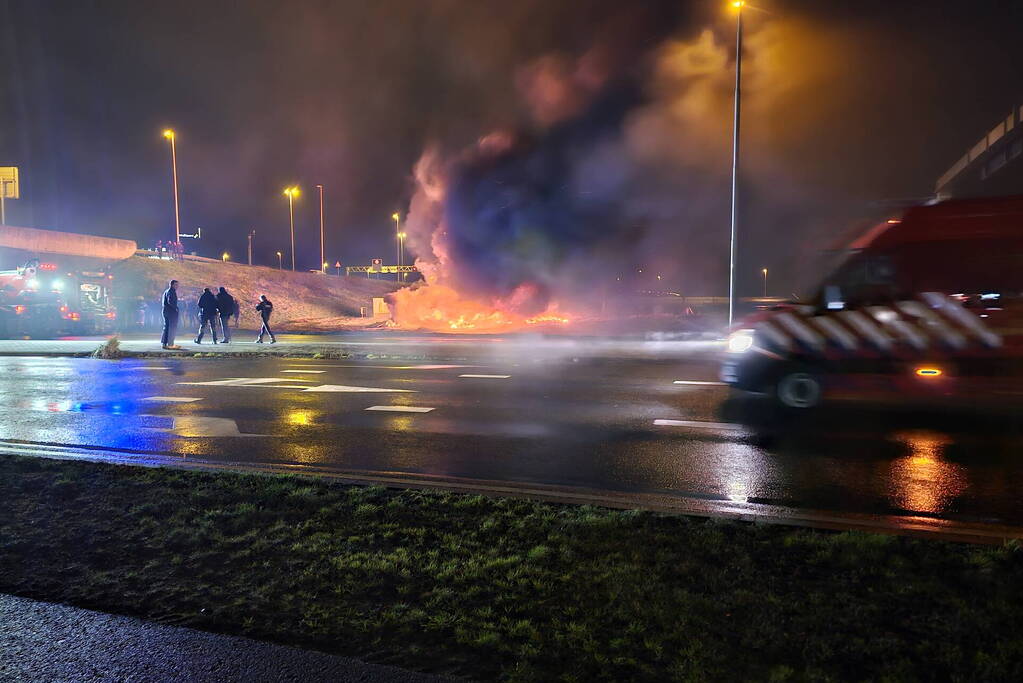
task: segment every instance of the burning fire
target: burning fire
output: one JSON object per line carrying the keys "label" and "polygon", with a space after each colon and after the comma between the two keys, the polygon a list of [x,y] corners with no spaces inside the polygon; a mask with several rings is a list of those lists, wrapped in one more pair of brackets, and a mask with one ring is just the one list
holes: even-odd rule
{"label": "burning fire", "polygon": [[431,284],[415,288],[403,289],[393,294],[388,300],[395,327],[402,329],[427,330],[445,332],[493,333],[513,331],[531,326],[562,325],[570,323],[570,317],[558,311],[554,304],[541,314],[533,316],[520,315],[497,303],[490,305],[464,298],[455,290],[445,285]]}

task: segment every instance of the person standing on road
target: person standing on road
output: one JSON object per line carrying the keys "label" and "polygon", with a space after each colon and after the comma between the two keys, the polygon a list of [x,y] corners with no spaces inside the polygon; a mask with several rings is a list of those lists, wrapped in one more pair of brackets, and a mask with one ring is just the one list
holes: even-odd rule
{"label": "person standing on road", "polygon": [[233,315],[236,307],[235,299],[228,293],[225,287],[221,286],[217,295],[216,294],[217,307],[220,319],[223,338],[223,343],[230,343],[231,339],[229,324],[231,315]]}
{"label": "person standing on road", "polygon": [[197,304],[200,314],[200,324],[197,338],[194,340],[196,344],[201,344],[206,325],[208,324],[210,329],[213,340],[213,344],[217,344],[217,334],[216,329],[218,316],[217,301],[211,290],[207,286],[199,299]]}
{"label": "person standing on road", "polygon": [[174,344],[174,339],[178,322],[178,303],[177,292],[178,280],[170,280],[168,288],[163,293],[162,300],[163,330],[161,340],[162,348],[170,350],[179,349],[180,347]]}
{"label": "person standing on road", "polygon": [[256,341],[258,343],[263,343],[264,335],[269,335],[272,344],[276,344],[276,338],[270,327],[269,322],[273,309],[273,303],[264,295],[260,295],[260,303],[256,305],[256,310],[260,313],[262,321],[262,326]]}

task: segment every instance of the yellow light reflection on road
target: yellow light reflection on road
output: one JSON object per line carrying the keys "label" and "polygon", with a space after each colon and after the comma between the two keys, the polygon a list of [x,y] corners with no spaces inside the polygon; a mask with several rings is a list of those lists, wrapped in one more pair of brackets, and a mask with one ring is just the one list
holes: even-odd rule
{"label": "yellow light reflection on road", "polygon": [[314,424],[316,420],[320,415],[319,411],[304,409],[290,409],[285,414],[285,420],[287,424],[297,426],[308,426]]}
{"label": "yellow light reflection on road", "polygon": [[907,455],[894,461],[891,467],[891,495],[897,505],[904,509],[917,512],[938,513],[945,511],[950,502],[966,488],[966,482],[962,467],[944,459],[945,448],[952,442],[952,438],[940,433],[921,430],[900,432],[893,438],[907,447],[909,451]]}

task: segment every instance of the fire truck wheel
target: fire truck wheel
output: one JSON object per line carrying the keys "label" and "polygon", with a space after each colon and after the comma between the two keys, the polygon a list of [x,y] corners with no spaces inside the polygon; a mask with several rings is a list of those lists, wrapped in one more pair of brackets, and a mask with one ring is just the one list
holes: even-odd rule
{"label": "fire truck wheel", "polygon": [[795,368],[781,375],[775,386],[775,396],[779,403],[788,408],[804,410],[817,407],[821,402],[823,390],[820,375],[807,368]]}

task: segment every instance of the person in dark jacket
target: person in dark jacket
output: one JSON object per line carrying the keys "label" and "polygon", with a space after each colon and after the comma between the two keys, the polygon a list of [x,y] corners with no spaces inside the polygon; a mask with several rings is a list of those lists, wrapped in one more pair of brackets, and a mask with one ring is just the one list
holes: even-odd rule
{"label": "person in dark jacket", "polygon": [[260,303],[256,305],[256,310],[261,314],[262,324],[256,343],[263,343],[264,335],[269,335],[272,344],[276,344],[276,339],[274,334],[270,327],[269,322],[273,309],[273,303],[264,295],[260,295]]}
{"label": "person in dark jacket", "polygon": [[197,338],[194,340],[196,344],[201,344],[205,328],[208,323],[213,340],[213,344],[217,344],[217,334],[216,330],[218,315],[217,300],[208,287],[203,289],[203,293],[200,297],[197,304],[200,314],[200,324]]}
{"label": "person in dark jacket", "polygon": [[225,287],[221,286],[216,297],[217,307],[221,324],[223,339],[223,343],[230,343],[231,337],[229,326],[229,320],[234,311],[236,306],[235,299],[227,291]]}
{"label": "person in dark jacket", "polygon": [[164,292],[162,296],[162,304],[163,330],[161,340],[162,348],[167,349],[177,349],[181,347],[174,344],[174,339],[176,332],[178,321],[178,305],[177,292],[178,280],[171,280],[168,287]]}

